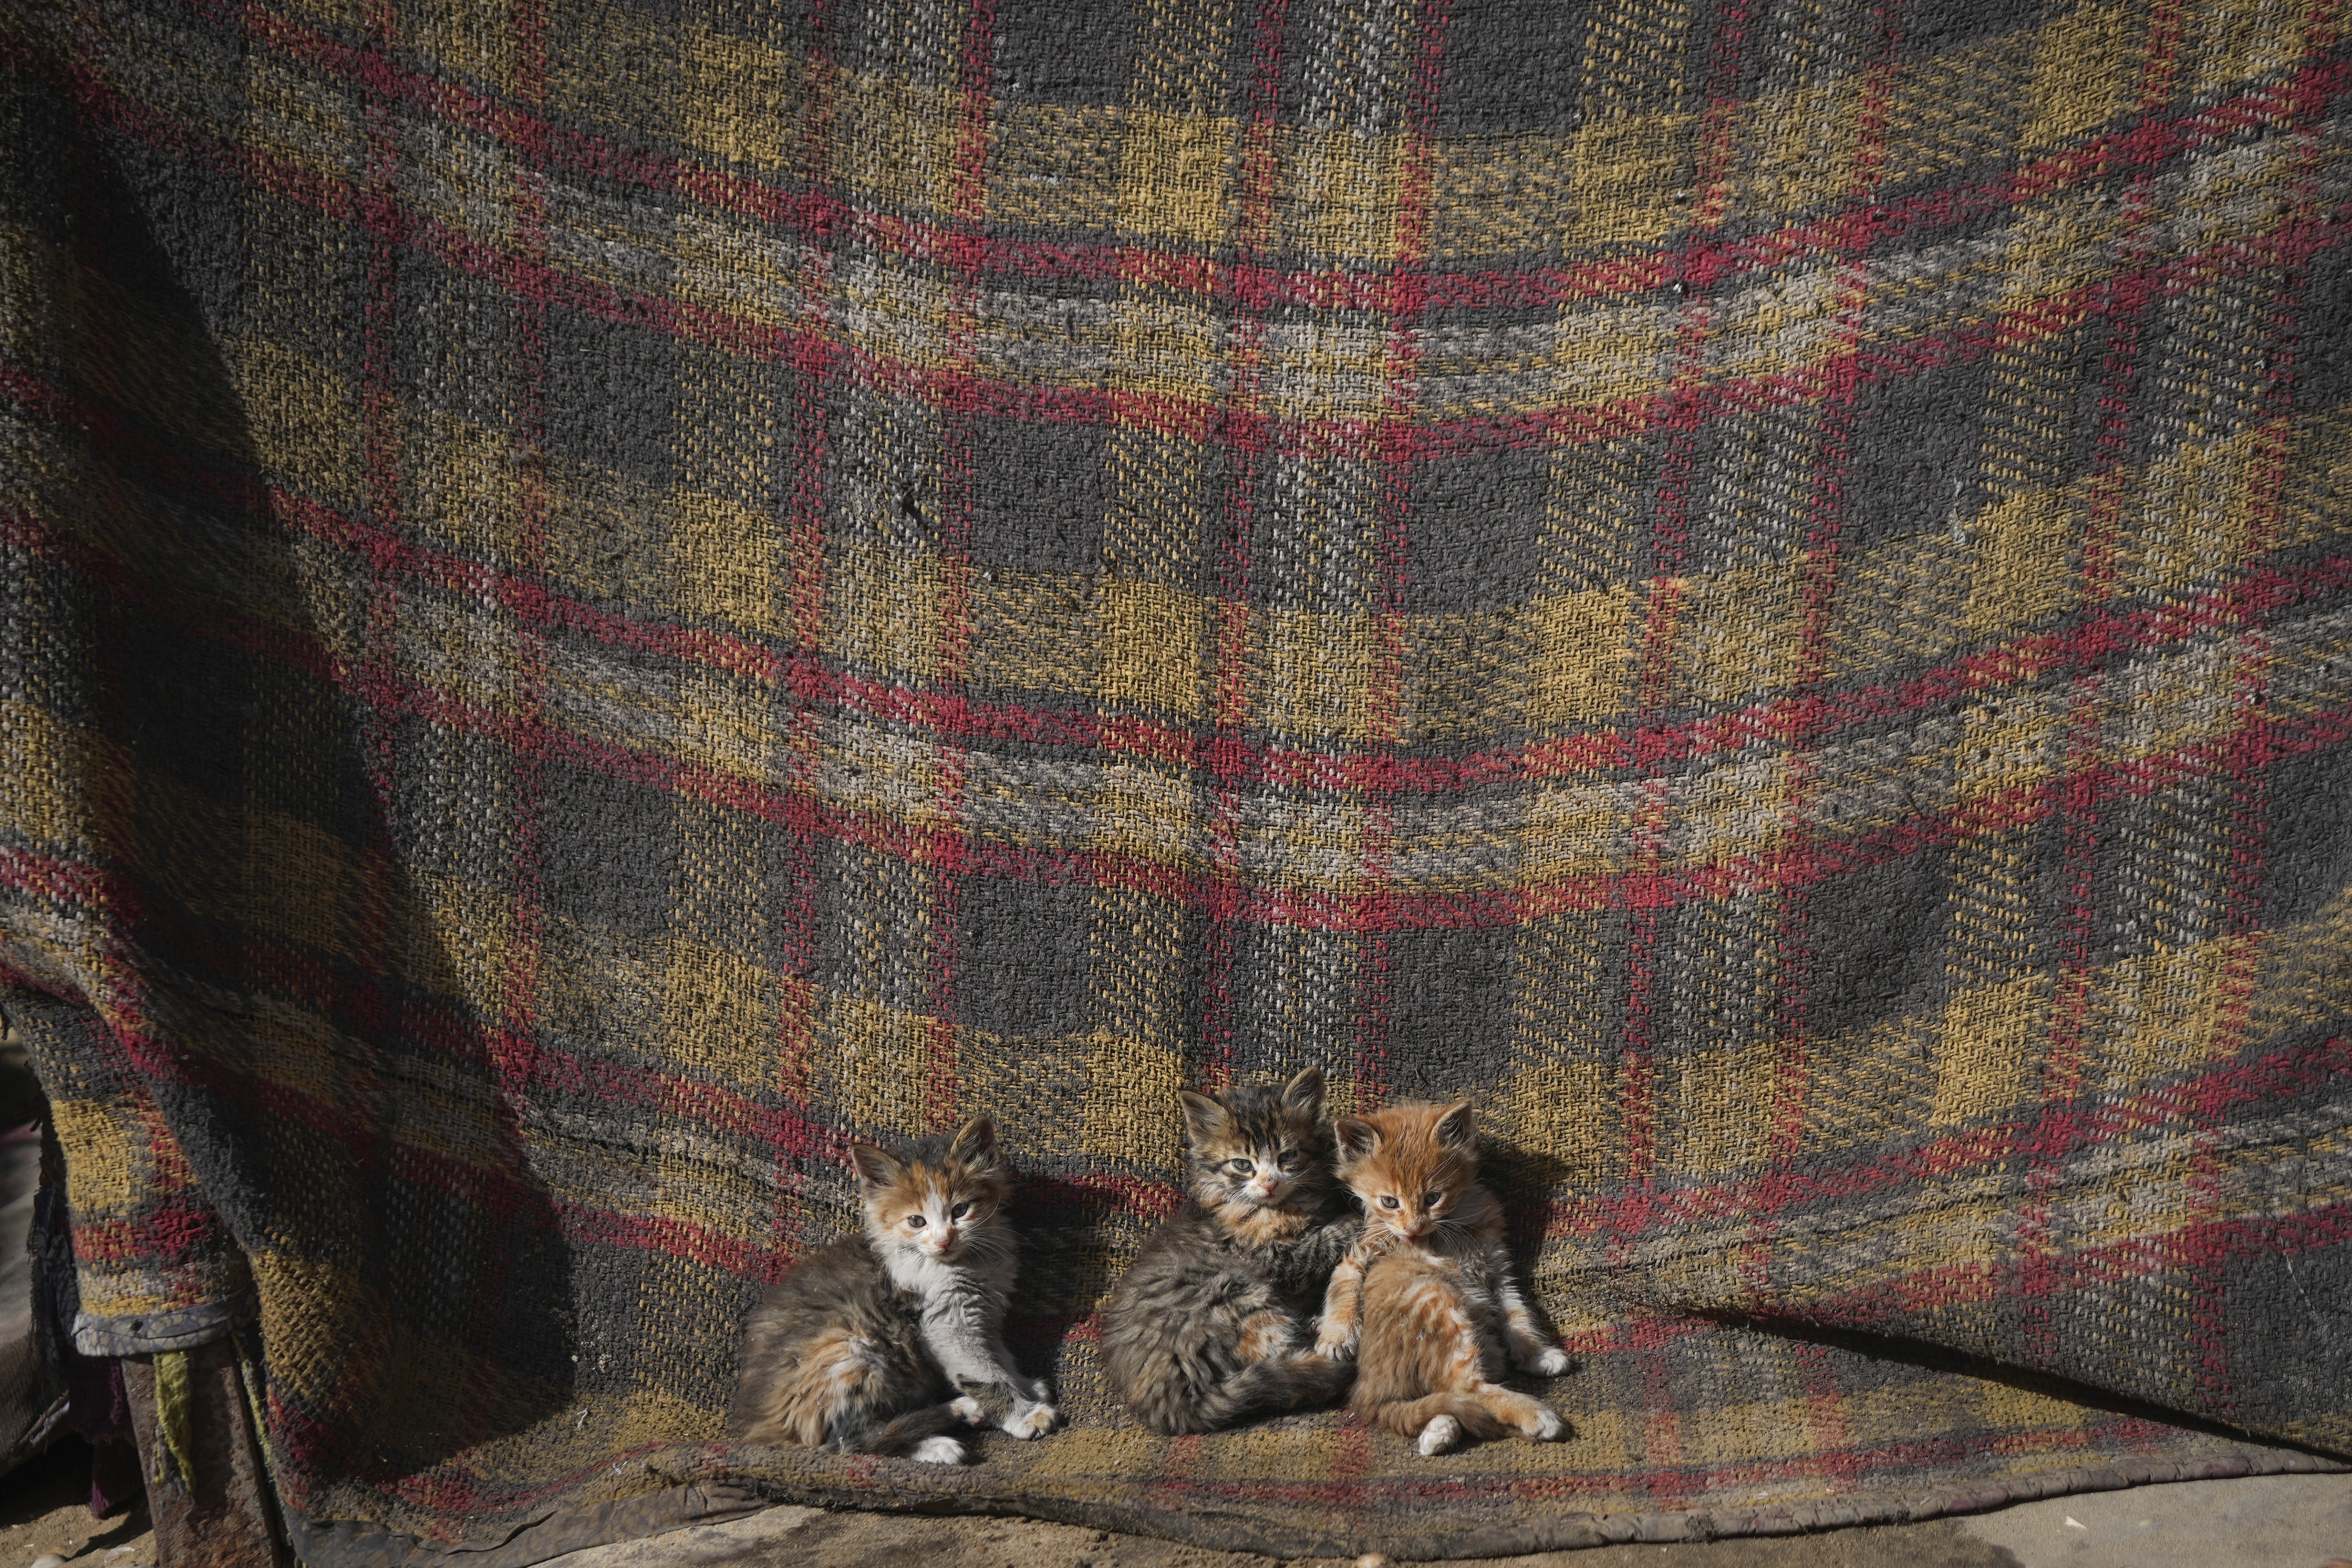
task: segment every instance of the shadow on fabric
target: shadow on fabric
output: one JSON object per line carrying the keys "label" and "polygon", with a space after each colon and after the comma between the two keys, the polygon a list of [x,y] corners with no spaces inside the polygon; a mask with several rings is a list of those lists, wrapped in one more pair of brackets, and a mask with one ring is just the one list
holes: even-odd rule
{"label": "shadow on fabric", "polygon": [[[387,1486],[545,1421],[572,1402],[577,1351],[571,1251],[557,1205],[525,1147],[531,1061],[527,1035],[458,1002],[451,973],[479,958],[440,950],[483,934],[426,919],[434,897],[408,873],[464,825],[394,821],[398,796],[388,768],[398,700],[389,678],[390,581],[370,569],[370,551],[317,547],[306,498],[265,487],[249,411],[302,428],[350,417],[351,409],[301,405],[309,388],[252,353],[241,384],[222,348],[238,332],[248,275],[235,192],[210,190],[201,172],[125,142],[77,148],[79,314],[70,364],[91,440],[80,510],[89,561],[79,606],[90,652],[87,717],[104,742],[104,838],[129,892],[115,919],[121,1044],[138,1061],[200,1187],[247,1254],[257,1289],[279,1482],[298,1512],[322,1469]],[[366,352],[322,322],[321,356]]]}

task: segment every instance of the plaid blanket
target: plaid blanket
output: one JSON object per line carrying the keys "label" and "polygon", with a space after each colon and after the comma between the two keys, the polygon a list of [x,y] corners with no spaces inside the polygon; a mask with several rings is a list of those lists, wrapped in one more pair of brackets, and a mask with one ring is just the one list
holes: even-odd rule
{"label": "plaid blanket", "polygon": [[[777,1497],[1028,1510],[1276,1550],[1475,1551],[1899,1516],[2062,1488],[2312,1463],[2352,1451],[2352,56],[2328,4],[1418,0],[752,5],[625,0],[26,0],[0,28],[0,958],[68,1147],[85,1351],[123,1354],[249,1334],[274,1482],[313,1563],[541,1546]],[[1178,1194],[1174,1092],[1313,1063],[1345,1107],[1458,1093],[1483,1106],[1527,1269],[1584,1363],[1555,1393],[1583,1435],[1430,1460],[1329,1414],[1213,1438],[1153,1439],[1104,1400],[1091,1336],[1107,1285]],[[930,1131],[985,1107],[1026,1169],[1024,1353],[1092,1431],[986,1449],[970,1473],[725,1445],[735,1332],[763,1283],[855,1221],[845,1142]]]}

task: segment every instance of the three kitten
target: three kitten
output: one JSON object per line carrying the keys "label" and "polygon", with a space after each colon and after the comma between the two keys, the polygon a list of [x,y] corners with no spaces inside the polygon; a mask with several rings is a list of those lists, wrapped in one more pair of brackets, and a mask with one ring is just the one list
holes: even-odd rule
{"label": "three kitten", "polygon": [[982,1114],[949,1137],[929,1139],[899,1154],[862,1143],[851,1146],[865,1211],[865,1236],[843,1237],[803,1260],[770,1289],[746,1325],[738,1388],[728,1422],[731,1436],[749,1442],[797,1444],[949,1463],[964,1459],[963,1445],[949,1433],[960,1425],[994,1424],[1021,1439],[1048,1432],[1058,1419],[1046,1384],[1021,1374],[1003,1342],[1002,1322],[1017,1266],[1017,1241],[1003,1215],[1014,1173],[997,1145],[992,1120]]}
{"label": "three kitten", "polygon": [[1454,1105],[1403,1104],[1335,1122],[1339,1174],[1362,1204],[1365,1219],[1361,1238],[1332,1273],[1317,1343],[1318,1354],[1359,1362],[1350,1410],[1401,1436],[1414,1436],[1424,1456],[1448,1451],[1467,1435],[1492,1438],[1512,1431],[1538,1442],[1562,1436],[1567,1426],[1556,1411],[1498,1383],[1508,1363],[1540,1376],[1567,1372],[1570,1361],[1538,1325],[1515,1280],[1505,1238],[1501,1205],[1479,1182],[1475,1115],[1466,1100]]}
{"label": "three kitten", "polygon": [[[1221,1099],[1183,1092],[1192,1198],[1149,1239],[1104,1313],[1101,1343],[1113,1389],[1153,1431],[1197,1433],[1329,1402],[1353,1384],[1349,1408],[1435,1455],[1470,1436],[1555,1439],[1567,1428],[1555,1411],[1497,1383],[1508,1364],[1545,1376],[1568,1369],[1520,1295],[1504,1241],[1501,1206],[1477,1180],[1476,1131],[1470,1106],[1403,1105],[1326,1124],[1322,1073],[1311,1068],[1281,1087],[1238,1088]],[[807,1258],[770,1289],[748,1323],[729,1430],[736,1438],[958,1463],[965,1457],[956,1426],[993,1424],[1024,1439],[1051,1430],[1058,1419],[1045,1383],[1021,1375],[1003,1342],[1002,1323],[1017,1263],[1014,1237],[1003,1215],[1013,1175],[985,1115],[901,1153],[852,1145],[865,1210],[865,1236],[842,1238]],[[1322,1312],[1311,1350],[1301,1342],[1319,1300]]]}
{"label": "three kitten", "polygon": [[1150,1237],[1103,1314],[1100,1340],[1111,1384],[1119,1398],[1152,1430],[1166,1434],[1200,1433],[1332,1400],[1348,1385],[1351,1369],[1306,1351],[1303,1330],[1323,1284],[1360,1229],[1346,1197],[1331,1182],[1331,1137],[1323,1118],[1324,1079],[1312,1067],[1280,1087],[1237,1088],[1220,1100],[1185,1090],[1180,1095],[1188,1137],[1191,1198]]}

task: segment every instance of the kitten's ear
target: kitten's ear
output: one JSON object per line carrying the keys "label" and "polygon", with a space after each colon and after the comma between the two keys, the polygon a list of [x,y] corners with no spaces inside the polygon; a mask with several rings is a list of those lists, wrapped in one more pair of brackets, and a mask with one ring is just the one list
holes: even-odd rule
{"label": "kitten's ear", "polygon": [[978,1167],[994,1164],[998,1162],[999,1153],[992,1117],[984,1111],[971,1120],[957,1131],[950,1142],[948,1152],[950,1159],[968,1166]]}
{"label": "kitten's ear", "polygon": [[863,1185],[877,1188],[888,1186],[903,1177],[905,1167],[897,1157],[875,1146],[862,1143],[853,1143],[850,1147],[851,1159]]}
{"label": "kitten's ear", "polygon": [[1441,1147],[1451,1150],[1467,1149],[1475,1145],[1477,1134],[1472,1104],[1466,1100],[1451,1107],[1438,1121],[1435,1127],[1435,1139]]}
{"label": "kitten's ear", "polygon": [[1205,1142],[1226,1124],[1227,1115],[1225,1109],[1210,1098],[1193,1091],[1179,1089],[1179,1096],[1189,1141],[1196,1146]]}
{"label": "kitten's ear", "polygon": [[1334,1135],[1342,1156],[1353,1160],[1359,1160],[1370,1154],[1379,1142],[1378,1129],[1369,1121],[1357,1118],[1341,1116],[1334,1121]]}
{"label": "kitten's ear", "polygon": [[1310,1066],[1291,1079],[1283,1090],[1282,1100],[1286,1108],[1312,1119],[1319,1119],[1325,1095],[1325,1079],[1320,1066]]}

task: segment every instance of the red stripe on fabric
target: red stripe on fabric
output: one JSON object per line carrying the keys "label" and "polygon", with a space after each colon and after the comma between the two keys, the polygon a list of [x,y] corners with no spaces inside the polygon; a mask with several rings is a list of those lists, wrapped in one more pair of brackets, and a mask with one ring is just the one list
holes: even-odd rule
{"label": "red stripe on fabric", "polygon": [[[1446,893],[1343,892],[1301,888],[1246,889],[1231,897],[1236,918],[1258,923],[1333,931],[1490,928],[1619,902],[1636,911],[1796,888],[1948,843],[1954,836],[2038,821],[2054,810],[2062,780],[2024,784],[1952,805],[1943,814],[1918,816],[1817,845],[1807,851],[1734,855],[1702,866],[1567,877],[1525,888]],[[887,815],[818,805],[815,823],[823,835],[921,863],[961,863],[969,873],[1011,879],[1141,887],[1206,907],[1216,900],[1214,879],[1157,861],[1095,851],[1035,848],[1001,843],[950,844],[937,831],[908,826]],[[410,685],[393,695],[400,712],[646,786],[684,793],[782,822],[791,819],[791,797],[770,785],[459,702],[435,689]],[[2221,766],[2237,740],[2197,742],[2125,763],[2098,765],[2093,788],[2137,795]],[[2273,761],[2341,745],[2352,739],[2352,709],[2333,709],[2291,720],[2256,719]],[[15,878],[37,863],[49,883],[72,874],[63,865],[23,854],[0,868]],[[249,646],[229,617],[181,623],[236,646]],[[310,672],[326,681],[336,676],[320,656]],[[268,643],[271,628],[259,628],[250,643]]]}
{"label": "red stripe on fabric", "polygon": [[[1796,561],[1801,574],[1799,641],[1790,674],[1790,728],[1782,734],[1784,818],[1794,851],[1806,854],[1814,837],[1815,721],[1822,710],[1809,700],[1826,678],[1828,633],[1838,579],[1855,413],[1861,391],[1858,358],[1869,300],[1868,253],[1874,231],[1871,205],[1884,163],[1889,108],[1898,68],[1900,35],[1885,0],[1872,9],[1872,58],[1863,69],[1857,128],[1843,200],[1846,208],[1833,241],[1839,280],[1837,356],[1843,367],[1822,399],[1816,429],[1818,444],[1806,531]],[[1797,1157],[1803,1141],[1806,1106],[1811,1089],[1811,1007],[1815,932],[1808,889],[1797,889],[1780,902],[1773,974],[1779,1024],[1771,1039],[1770,1099],[1767,1113],[1769,1158],[1782,1162]]]}
{"label": "red stripe on fabric", "polygon": [[[1470,415],[1417,422],[1406,436],[1405,459],[1424,461],[1483,450],[1589,442],[1670,428],[1730,410],[1768,408],[1816,400],[1836,376],[1854,374],[1854,365],[1815,363],[1784,373],[1714,380],[1688,391],[1497,416]],[[1000,417],[1123,422],[1197,441],[1235,438],[1217,404],[1206,399],[1104,390],[1096,386],[1032,387],[838,345],[867,384],[938,405],[968,407]],[[409,238],[452,267],[573,310],[718,345],[749,357],[776,358],[805,352],[809,329],[792,331],[557,272],[526,256],[503,252],[424,218],[410,216]],[[2096,309],[2090,300],[2113,289],[2100,283],[2056,299],[2029,302],[2005,318],[1882,345],[1858,355],[1864,384],[1943,363],[1961,363],[2003,345],[2063,331]],[[341,217],[347,198],[310,174],[258,153],[223,145],[190,127],[169,122],[100,80],[77,81],[97,111],[190,161],[293,196],[308,190],[319,210]],[[2168,292],[2199,286],[2201,275],[2274,263],[2275,254],[2318,249],[2340,236],[2339,219],[2321,214],[2313,222],[2149,267],[2147,286]],[[1321,428],[1352,443],[1375,433],[1363,418],[1264,419],[1255,427],[1283,450],[1305,455]],[[2352,61],[2310,67],[2310,91],[2274,89],[2257,96],[2260,106],[2325,101],[2344,88]],[[1724,279],[1727,255],[1700,247],[1656,263],[1654,276]],[[2252,98],[2238,114],[2208,129],[2266,123]],[[1432,283],[1410,291],[1416,308],[1450,303]],[[2169,156],[2204,135],[2156,137]],[[1380,300],[1392,310],[1402,282],[1384,277]],[[2135,168],[2137,142],[2128,137],[2116,153]],[[2068,165],[2081,178],[2099,165],[2086,159]]]}
{"label": "red stripe on fabric", "polygon": [[[512,1168],[476,1163],[425,1145],[383,1135],[369,1109],[341,1095],[288,1085],[152,1036],[117,1031],[117,1038],[140,1072],[152,1079],[194,1089],[320,1133],[360,1153],[361,1169],[469,1203],[488,1215],[529,1213],[545,1201],[515,1150]],[[846,1137],[792,1111],[705,1080],[582,1058],[543,1042],[531,1057],[530,1079],[500,1082],[499,1093],[515,1100],[543,1089],[650,1111],[801,1155],[841,1156]],[[751,1244],[679,1221],[627,1215],[573,1204],[557,1204],[564,1237],[669,1251],[742,1276],[757,1272],[758,1250]],[[496,1067],[501,1047],[496,1030],[440,1010],[388,998],[384,1011],[399,1010],[403,1031],[447,1052],[451,1060]],[[193,1176],[180,1164],[158,1172],[167,1188],[190,1187]],[[148,1227],[144,1216],[106,1234],[120,1240]],[[141,1245],[130,1238],[117,1257],[135,1257]],[[168,1133],[155,1143],[159,1152],[173,1148]]]}
{"label": "red stripe on fabric", "polygon": [[[1695,1226],[1738,1222],[1753,1227],[1758,1239],[1769,1239],[1778,1216],[1806,1208],[1847,1204],[1896,1191],[1934,1192],[1971,1175],[2028,1161],[2053,1164],[2158,1131],[2221,1126],[2223,1116],[2244,1108],[2293,1100],[2352,1076],[2352,1035],[2231,1062],[2112,1102],[2042,1107],[2028,1119],[1948,1133],[1895,1151],[1857,1150],[1852,1164],[1808,1169],[1772,1177],[1711,1183],[1668,1192],[1629,1192],[1559,1207],[1546,1233],[1552,1237],[1597,1237],[1635,1228],[1646,1234],[1688,1233]],[[1606,1212],[1613,1206],[1637,1211],[1612,1218]]]}
{"label": "red stripe on fabric", "polygon": [[[808,301],[813,338],[786,360],[793,372],[792,439],[777,459],[792,468],[785,486],[792,534],[787,605],[788,663],[765,679],[782,685],[790,708],[783,825],[791,845],[787,904],[780,949],[778,1099],[787,1103],[808,1103],[818,1047],[819,889],[822,851],[815,779],[824,758],[823,697],[808,679],[823,642],[827,600],[825,557],[831,398],[843,357],[826,335],[834,330],[835,301],[821,295]],[[808,0],[803,26],[813,68],[799,124],[800,163],[812,190],[824,190],[833,180],[835,112],[831,0]],[[775,1138],[769,1251],[772,1261],[800,1249],[807,1213],[793,1197],[798,1173],[790,1168],[802,1151]],[[742,643],[749,657],[764,659],[768,650]]]}
{"label": "red stripe on fabric", "polygon": [[[107,1266],[133,1266],[142,1273],[173,1274],[217,1248],[224,1238],[218,1215],[207,1200],[190,1193],[184,1168],[179,1181],[160,1178],[152,1186],[166,1195],[152,1200],[129,1218],[76,1211],[71,1227],[76,1265],[102,1270]],[[169,1137],[159,1147],[170,1147]]]}
{"label": "red stripe on fabric", "polygon": [[[1226,733],[1202,737],[1164,723],[918,692],[893,682],[788,659],[752,642],[704,629],[635,620],[555,593],[544,584],[400,539],[308,498],[236,479],[184,460],[103,406],[89,404],[0,358],[0,393],[51,421],[79,423],[162,478],[216,501],[278,515],[327,542],[383,561],[465,599],[494,598],[512,614],[621,646],[763,680],[791,682],[809,700],[833,703],[867,716],[932,726],[945,737],[1014,741],[1062,746],[1106,746],[1141,751],[1170,763],[1208,765],[1234,781],[1343,791],[1372,787],[1436,795],[1491,783],[1561,778],[1665,759],[1687,761],[1739,750],[1801,725],[1824,742],[1837,731],[1936,706],[2281,611],[2352,584],[2352,557],[2332,556],[2288,566],[2266,563],[2186,601],[2092,613],[2063,630],[2033,633],[1964,656],[1920,675],[1832,695],[1779,697],[1731,713],[1536,742],[1452,760],[1321,752],[1249,742]],[[323,656],[299,637],[271,630],[262,646],[275,657],[325,678]],[[126,592],[131,580],[76,552],[47,552]],[[39,528],[0,508],[0,533],[31,546]]]}
{"label": "red stripe on fabric", "polygon": [[[540,114],[335,40],[318,29],[251,4],[240,13],[244,29],[257,41],[323,73],[352,79],[372,72],[386,89],[438,121],[505,141],[535,140],[551,166],[693,199],[713,208],[922,261],[954,253],[957,264],[982,275],[1035,280],[1112,280],[1139,275],[1138,268],[1189,264],[1211,272],[1210,263],[1113,239],[1099,244],[992,238],[975,246],[953,226],[858,207],[817,182],[789,190],[669,153],[623,146],[612,139],[553,125]],[[2074,184],[2100,180],[2169,160],[2193,145],[2277,125],[2301,109],[2316,114],[2352,80],[2352,61],[2316,48],[2294,62],[2279,81],[2169,117],[2148,117],[1969,184],[1921,193],[1874,207],[1870,224],[1880,243],[2024,206]],[[1724,281],[1819,252],[1848,219],[1842,211],[1737,239],[1696,235],[1681,253],[1608,259],[1578,266],[1427,275],[1421,287],[1433,308],[1553,307],[1571,300],[1654,289],[1679,275]],[[1283,305],[1393,314],[1393,278],[1384,270],[1286,269],[1246,264],[1215,270],[1236,300],[1255,313]]]}
{"label": "red stripe on fabric", "polygon": [[[927,864],[934,879],[925,900],[927,994],[922,1027],[922,1125],[934,1128],[949,1125],[960,1113],[960,963],[962,942],[962,880],[971,852],[968,830],[962,826],[966,756],[952,751],[940,757],[930,798],[935,854]],[[975,347],[981,315],[974,280],[979,225],[984,217],[993,0],[975,0],[967,7],[958,55],[958,110],[947,262],[954,279],[942,351],[960,392],[982,384]],[[933,689],[918,696],[926,710],[965,683],[973,634],[971,542],[976,500],[977,399],[952,395],[940,401],[940,585]]]}
{"label": "red stripe on fabric", "polygon": [[[2230,805],[2222,873],[2221,925],[2229,939],[2217,984],[2215,1048],[2233,1053],[2249,1028],[2265,931],[2262,921],[2270,858],[2272,750],[2266,727],[2249,725],[2242,730],[2226,774]],[[2306,267],[2290,263],[2269,293],[2264,326],[2263,413],[2246,493],[2247,528],[2240,547],[2242,559],[2258,559],[2273,548],[2279,530],[2280,498],[2288,479],[2287,434],[2299,366],[2296,321],[2308,283]],[[2220,1247],[2188,1271],[2195,1300],[2189,1320],[2200,1410],[2235,1420],[2239,1378],[2233,1375],[2226,1320],[2231,1265],[2243,1256]],[[2232,623],[2248,628],[2241,642],[2245,657],[2232,674],[2231,709],[2239,712],[2260,710],[2267,700],[2271,671],[2269,638],[2242,606]],[[2218,1210],[2224,1202],[2225,1164],[2216,1116],[2203,1122],[2191,1178],[2204,1205]],[[2296,132],[2297,156],[2283,193],[2304,216],[2317,208],[2316,173],[2323,148],[2305,128]],[[2306,37],[2321,32],[2329,7],[2315,0],[2303,17]],[[2269,1237],[2258,1250],[2280,1249]]]}
{"label": "red stripe on fabric", "polygon": [[[1677,323],[1674,369],[1656,426],[1666,434],[1657,491],[1651,511],[1650,568],[1635,676],[1637,733],[1633,761],[1645,775],[1629,829],[1633,879],[1612,879],[1607,889],[1610,907],[1628,910],[1623,963],[1626,990],[1617,1094],[1620,1114],[1618,1160],[1622,1180],[1645,1184],[1653,1177],[1656,1150],[1657,1004],[1661,905],[1633,899],[1635,886],[1650,883],[1662,873],[1673,810],[1666,756],[1644,743],[1656,716],[1671,706],[1686,582],[1683,571],[1690,546],[1691,491],[1703,414],[1699,396],[1708,378],[1705,355],[1716,310],[1709,288],[1719,279],[1713,268],[1684,266],[1670,285],[1675,297],[1688,296]],[[1713,37],[1695,179],[1699,198],[1692,236],[1702,247],[1717,236],[1727,214],[1739,104],[1733,94],[1749,27],[1746,0],[1732,0],[1719,14]],[[1525,906],[1528,918],[1541,918],[1542,892],[1530,892]]]}
{"label": "red stripe on fabric", "polygon": [[[1198,740],[1162,725],[1152,726],[1163,760],[1181,765],[1197,759],[1208,770],[1208,870],[1202,890],[1202,998],[1199,1078],[1213,1094],[1228,1087],[1238,1040],[1237,915],[1242,886],[1240,842],[1243,804],[1240,776],[1251,750],[1239,737],[1251,714],[1249,654],[1259,488],[1269,452],[1263,439],[1266,319],[1263,311],[1244,309],[1231,319],[1229,414],[1223,424],[1231,439],[1233,474],[1224,489],[1225,531],[1218,550],[1213,658],[1208,732]],[[1240,187],[1240,217],[1234,238],[1236,258],[1215,280],[1218,298],[1233,298],[1229,279],[1237,270],[1255,271],[1277,236],[1277,195],[1281,173],[1277,134],[1289,0],[1261,0],[1256,11],[1251,54],[1250,112]]]}
{"label": "red stripe on fabric", "polygon": [[[2050,813],[2065,781],[2043,781],[1956,804],[1939,816],[1916,817],[1817,846],[1806,854],[1744,854],[1699,867],[1569,877],[1518,891],[1367,895],[1295,888],[1244,889],[1235,902],[1236,917],[1260,923],[1336,931],[1493,927],[1563,912],[1602,908],[1613,898],[1638,910],[1807,885],[1949,842],[1954,835],[2037,821]],[[430,689],[410,687],[399,695],[403,712],[648,786],[679,791],[779,820],[789,819],[790,802],[770,786],[459,703]],[[1212,886],[1198,876],[1159,862],[1097,852],[1050,850],[992,843],[970,847],[967,869],[995,877],[1148,887],[1170,898],[1208,903]],[[911,860],[965,856],[934,833],[887,816],[827,806],[817,808],[818,826],[825,835]],[[2233,741],[2190,742],[2168,752],[2098,768],[2099,787],[2139,795],[2221,766]],[[2269,731],[2268,752],[2274,760],[2344,744],[2352,735],[2352,710],[2337,709],[2287,721],[2256,721]],[[65,867],[19,854],[14,874],[37,862],[51,880],[71,874]]]}
{"label": "red stripe on fabric", "polygon": [[[1862,1331],[1916,1330],[1922,1320],[1990,1302],[2039,1302],[2042,1308],[2059,1299],[2138,1280],[2185,1276],[2189,1280],[2263,1258],[2289,1258],[2352,1244],[2352,1209],[2339,1205],[2292,1215],[2207,1219],[2171,1230],[2111,1242],[2070,1241],[2063,1250],[2001,1264],[1971,1262],[1912,1269],[1849,1289],[1803,1289],[1801,1300],[1782,1304],[1768,1299],[1748,1305],[1758,1321],[1832,1324]],[[2084,1367],[2058,1354],[2052,1341],[2024,1347],[2031,1358],[2024,1363],[2075,1376],[2088,1375]],[[2192,1370],[2219,1372],[2221,1378],[2196,1377],[2201,1390],[2213,1398],[2227,1398],[2227,1352],[2219,1363]],[[2189,1338],[2202,1350],[2202,1337],[2192,1330]]]}
{"label": "red stripe on fabric", "polygon": [[[1419,12],[1404,91],[1405,153],[1400,162],[1393,237],[1392,309],[1386,321],[1386,369],[1379,419],[1360,450],[1376,477],[1371,542],[1375,565],[1369,620],[1373,647],[1365,679],[1367,743],[1373,758],[1392,755],[1399,732],[1407,645],[1406,592],[1410,581],[1413,465],[1411,449],[1421,378],[1420,327],[1426,311],[1425,267],[1433,191],[1438,87],[1451,19],[1448,0],[1427,0]],[[1393,823],[1396,792],[1381,770],[1360,795],[1362,875],[1376,889],[1356,963],[1351,1083],[1360,1107],[1383,1104],[1395,975],[1390,936],[1396,930],[1386,910],[1395,847]]]}

